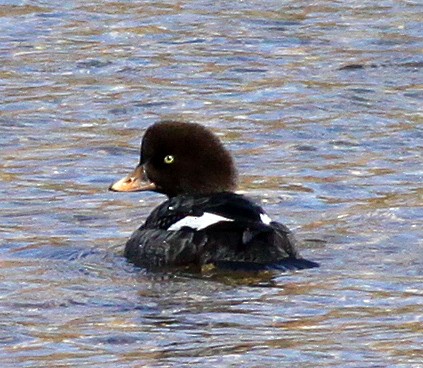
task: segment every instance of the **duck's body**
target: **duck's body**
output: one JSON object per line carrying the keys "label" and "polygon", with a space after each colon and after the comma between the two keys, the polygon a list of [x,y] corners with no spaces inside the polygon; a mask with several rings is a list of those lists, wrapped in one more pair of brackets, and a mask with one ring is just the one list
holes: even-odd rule
{"label": "duck's body", "polygon": [[132,174],[111,186],[111,190],[119,191],[152,190],[167,194],[169,199],[154,209],[142,226],[132,234],[125,247],[125,256],[135,264],[149,268],[189,266],[200,267],[209,264],[220,267],[231,267],[245,269],[261,269],[271,266],[281,269],[296,269],[316,267],[316,263],[302,259],[296,250],[294,237],[287,227],[277,222],[272,221],[262,208],[246,197],[232,192],[236,184],[236,174],[231,157],[218,140],[210,131],[200,125],[175,122],[161,122],[154,125],[148,129],[143,139],[140,164]]}

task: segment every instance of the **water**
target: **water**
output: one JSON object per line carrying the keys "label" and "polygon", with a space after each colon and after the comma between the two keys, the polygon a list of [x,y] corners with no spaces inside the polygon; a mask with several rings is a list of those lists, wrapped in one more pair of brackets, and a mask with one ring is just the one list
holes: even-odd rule
{"label": "water", "polygon": [[[5,367],[85,366],[94,367],[186,366],[211,367],[299,366],[304,367],[423,366],[422,307],[422,81],[422,5],[416,1],[321,1],[317,3],[290,1],[188,1],[172,2],[150,1],[9,1],[0,4],[0,179],[0,282],[0,366]],[[270,216],[287,224],[302,242],[302,256],[320,262],[322,268],[258,278],[244,278],[150,274],[127,263],[122,256],[122,246],[129,235],[164,197],[154,194],[120,194],[107,192],[107,186],[137,164],[140,137],[147,126],[165,117],[199,122],[213,129],[233,152],[242,176],[240,188],[265,206]]]}

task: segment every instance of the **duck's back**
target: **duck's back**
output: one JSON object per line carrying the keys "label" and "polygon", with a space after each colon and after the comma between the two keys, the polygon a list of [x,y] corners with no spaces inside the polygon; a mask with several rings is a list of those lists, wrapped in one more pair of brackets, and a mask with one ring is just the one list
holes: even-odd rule
{"label": "duck's back", "polygon": [[294,269],[316,267],[315,263],[300,258],[296,250],[294,238],[288,228],[279,223],[271,221],[260,207],[244,196],[228,192],[204,196],[177,196],[170,199],[159,206],[153,211],[142,226],[136,230],[126,244],[125,253],[126,257],[136,264],[147,267],[202,265],[211,263],[218,266],[258,268],[272,265],[282,269]]}

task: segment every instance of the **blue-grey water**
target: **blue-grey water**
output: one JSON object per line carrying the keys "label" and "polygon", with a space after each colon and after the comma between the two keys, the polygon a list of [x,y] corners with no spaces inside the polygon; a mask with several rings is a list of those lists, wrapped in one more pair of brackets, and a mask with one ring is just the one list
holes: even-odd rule
{"label": "blue-grey water", "polygon": [[[194,1],[5,0],[0,2],[0,367],[388,367],[423,367],[423,208],[423,131],[423,7],[421,1],[284,1]],[[234,154],[242,178],[239,188],[265,206],[270,216],[288,225],[301,241],[302,256],[320,262],[321,268],[255,278],[151,274],[130,265],[122,255],[124,241],[164,196],[145,193],[123,194],[107,192],[107,186],[137,164],[140,139],[147,125],[167,117],[198,122],[217,133]]]}

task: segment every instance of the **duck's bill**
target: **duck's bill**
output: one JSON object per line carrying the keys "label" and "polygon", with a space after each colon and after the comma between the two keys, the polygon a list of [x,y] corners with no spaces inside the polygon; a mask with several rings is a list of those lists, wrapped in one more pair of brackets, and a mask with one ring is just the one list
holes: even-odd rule
{"label": "duck's bill", "polygon": [[140,165],[135,168],[135,170],[125,177],[110,185],[109,190],[119,192],[125,192],[146,191],[152,191],[156,190],[156,185],[152,182],[147,179],[144,170],[143,166]]}

